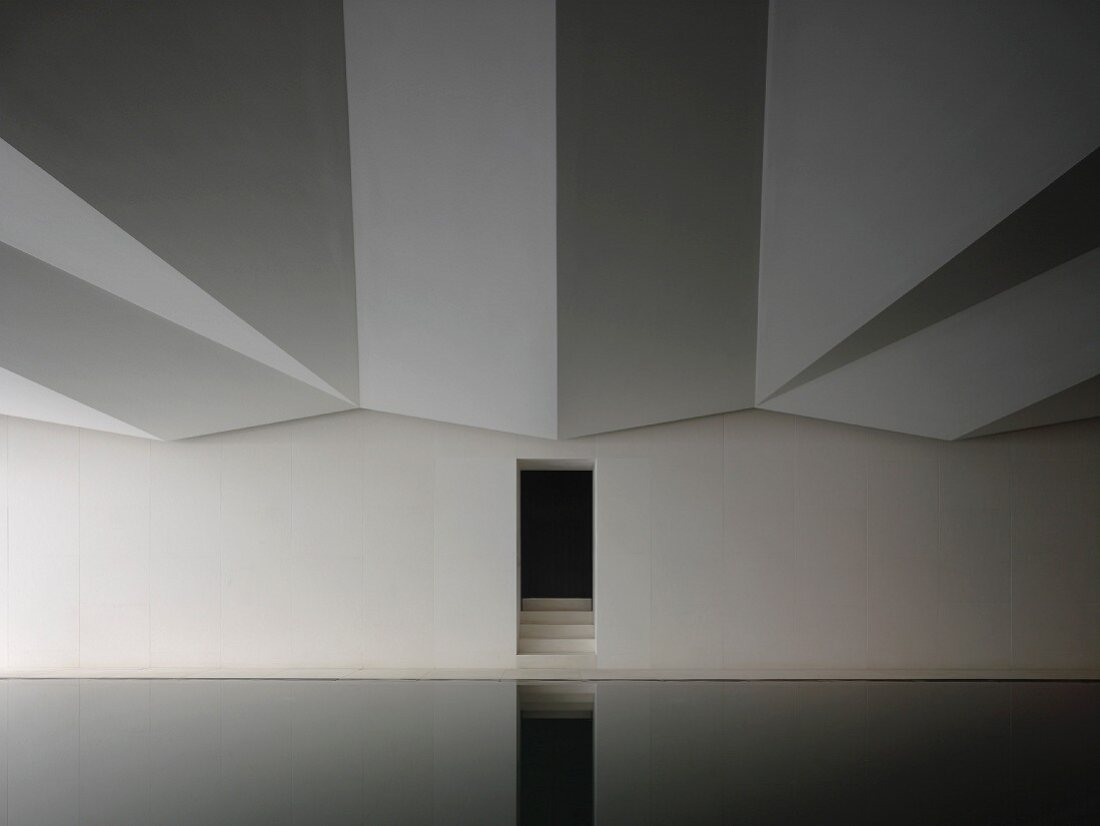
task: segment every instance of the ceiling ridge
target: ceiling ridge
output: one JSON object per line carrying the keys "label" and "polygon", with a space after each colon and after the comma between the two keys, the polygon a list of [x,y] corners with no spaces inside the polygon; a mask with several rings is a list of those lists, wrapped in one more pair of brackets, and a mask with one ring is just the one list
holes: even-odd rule
{"label": "ceiling ridge", "polygon": [[1100,156],[1100,147],[1088,155],[947,262],[759,402],[764,403],[873,352],[920,331],[1100,246]]}
{"label": "ceiling ridge", "polygon": [[7,245],[136,306],[350,404],[354,404],[335,388],[129,233],[4,140],[0,138],[0,183],[6,195],[0,202],[0,242]]}
{"label": "ceiling ridge", "polygon": [[964,439],[974,438],[1006,432],[1092,418],[1100,415],[1100,374],[1053,393],[1034,403],[969,432],[959,438]]}
{"label": "ceiling ridge", "polygon": [[[32,379],[20,372],[0,366],[0,386],[3,390],[4,410],[2,415],[48,422],[57,424],[111,432],[119,434],[161,441],[159,437],[133,425],[128,422],[39,381]],[[43,409],[59,400],[74,407],[74,416]],[[12,411],[12,389],[19,391],[29,391],[35,398],[27,399],[23,396],[23,407],[16,406]],[[89,420],[81,420],[89,412],[95,415]]]}

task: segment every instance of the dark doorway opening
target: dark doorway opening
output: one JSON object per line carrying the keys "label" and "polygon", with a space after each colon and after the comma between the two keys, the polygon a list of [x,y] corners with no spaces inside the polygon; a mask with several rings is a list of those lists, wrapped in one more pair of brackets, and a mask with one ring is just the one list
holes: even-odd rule
{"label": "dark doorway opening", "polygon": [[520,546],[521,598],[593,598],[593,474],[591,470],[520,470]]}
{"label": "dark doorway opening", "polygon": [[519,826],[559,826],[564,823],[579,826],[594,823],[593,722],[591,716],[561,718],[524,715],[520,721],[519,786]]}

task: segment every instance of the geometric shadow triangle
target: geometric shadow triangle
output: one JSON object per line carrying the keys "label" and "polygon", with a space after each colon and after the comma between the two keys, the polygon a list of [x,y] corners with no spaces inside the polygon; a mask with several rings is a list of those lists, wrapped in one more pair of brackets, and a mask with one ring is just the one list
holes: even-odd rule
{"label": "geometric shadow triangle", "polygon": [[766,398],[765,402],[917,332],[1100,246],[1100,148],[1086,157],[937,270]]}
{"label": "geometric shadow triangle", "polygon": [[962,438],[971,438],[1092,418],[1100,415],[1100,374],[1066,389],[1015,412],[965,434]]}

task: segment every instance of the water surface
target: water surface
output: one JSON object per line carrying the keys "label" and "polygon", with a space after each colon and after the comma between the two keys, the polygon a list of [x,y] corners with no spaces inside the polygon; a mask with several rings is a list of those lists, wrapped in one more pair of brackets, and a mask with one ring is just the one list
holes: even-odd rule
{"label": "water surface", "polygon": [[84,824],[773,824],[810,823],[925,824],[1100,823],[1100,683],[1027,682],[608,682],[528,688],[508,682],[181,680],[13,680],[0,683],[0,824]]}

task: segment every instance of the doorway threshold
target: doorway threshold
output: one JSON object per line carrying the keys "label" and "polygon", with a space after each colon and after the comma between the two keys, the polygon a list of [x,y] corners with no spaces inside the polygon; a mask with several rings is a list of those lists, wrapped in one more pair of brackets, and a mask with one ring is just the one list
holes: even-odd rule
{"label": "doorway threshold", "polygon": [[49,679],[90,679],[333,680],[384,680],[567,681],[594,682],[605,681],[894,681],[1100,681],[1100,669],[691,669],[616,669],[440,668],[207,668],[39,668],[0,670],[0,680]]}

